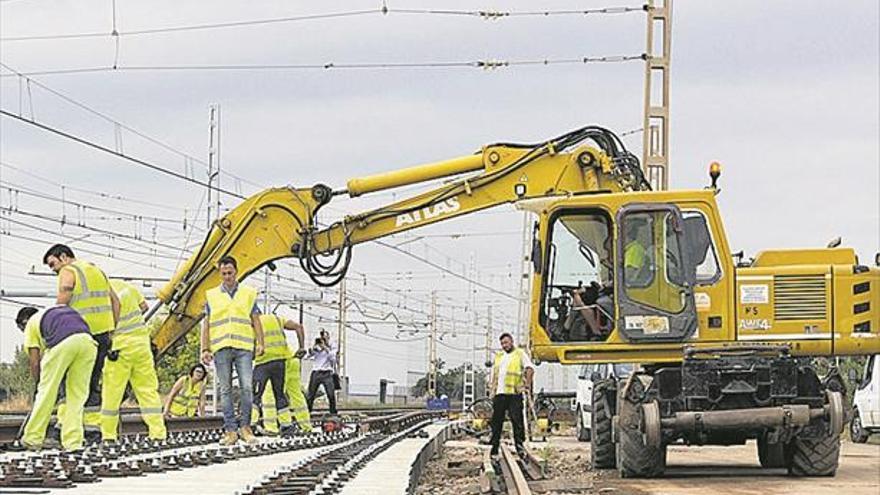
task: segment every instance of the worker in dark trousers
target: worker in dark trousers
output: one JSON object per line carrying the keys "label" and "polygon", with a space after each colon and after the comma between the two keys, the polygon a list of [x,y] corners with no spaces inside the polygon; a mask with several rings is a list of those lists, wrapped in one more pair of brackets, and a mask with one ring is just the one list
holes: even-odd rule
{"label": "worker in dark trousers", "polygon": [[100,440],[101,414],[101,383],[104,361],[111,349],[111,333],[116,326],[120,315],[120,302],[105,273],[94,264],[77,259],[70,247],[62,244],[55,244],[44,254],[43,263],[58,275],[58,284],[56,304],[68,306],[79,314],[88,326],[92,337],[98,345],[97,354],[91,376],[88,395],[83,416],[86,440],[91,444]]}
{"label": "worker in dark trousers", "polygon": [[523,412],[523,394],[531,391],[534,367],[527,353],[522,349],[514,346],[513,337],[508,333],[503,333],[500,338],[502,350],[495,355],[490,381],[490,391],[493,395],[493,415],[491,421],[491,455],[498,456],[505,415],[510,418],[513,428],[514,441],[517,453],[521,455],[525,452],[524,448],[525,434]]}

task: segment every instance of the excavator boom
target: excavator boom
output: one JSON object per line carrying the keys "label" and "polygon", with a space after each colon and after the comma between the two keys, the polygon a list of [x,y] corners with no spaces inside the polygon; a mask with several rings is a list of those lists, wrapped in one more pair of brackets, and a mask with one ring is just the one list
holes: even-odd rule
{"label": "excavator boom", "polygon": [[[334,191],[322,184],[307,188],[282,187],[267,189],[247,199],[215,223],[199,248],[158,293],[161,303],[167,306],[168,314],[152,337],[161,354],[184,336],[202,318],[206,290],[221,283],[216,263],[224,256],[234,256],[238,263],[240,280],[267,264],[273,270],[275,259],[298,258],[302,267],[315,283],[322,286],[333,286],[345,276],[353,245],[428,225],[506,203],[545,197],[563,197],[594,192],[618,192],[648,190],[637,159],[626,150],[614,133],[600,127],[588,126],[539,144],[491,144],[472,155],[348,181],[346,190]],[[383,207],[346,217],[327,226],[318,224],[317,214],[334,196],[345,194],[353,197],[372,192],[454,176],[453,180],[428,191]]]}

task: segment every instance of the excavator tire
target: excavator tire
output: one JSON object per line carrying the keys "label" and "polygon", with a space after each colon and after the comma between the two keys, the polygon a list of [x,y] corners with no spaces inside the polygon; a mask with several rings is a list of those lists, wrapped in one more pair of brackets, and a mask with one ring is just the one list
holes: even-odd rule
{"label": "excavator tire", "polygon": [[766,440],[766,435],[761,435],[757,441],[758,455],[760,463],[763,468],[782,468],[786,467],[786,454],[785,449],[786,445],[783,443],[771,443]]}
{"label": "excavator tire", "polygon": [[592,392],[592,409],[590,430],[591,434],[591,464],[593,469],[613,469],[616,464],[616,454],[612,431],[612,422],[613,412],[611,408],[611,402],[616,400],[615,380],[611,379],[605,379],[595,382]]}
{"label": "excavator tire", "polygon": [[795,437],[788,445],[789,454],[788,473],[793,476],[834,476],[838,467],[840,450],[840,435],[835,432],[829,432],[819,438],[801,437]]}
{"label": "excavator tire", "polygon": [[[666,447],[659,442],[650,445],[646,443],[646,437],[643,433],[641,425],[643,421],[641,404],[632,403],[620,394],[618,401],[618,416],[619,436],[617,446],[617,465],[621,478],[651,478],[661,476],[665,470],[666,458]],[[660,421],[658,416],[655,420]]]}

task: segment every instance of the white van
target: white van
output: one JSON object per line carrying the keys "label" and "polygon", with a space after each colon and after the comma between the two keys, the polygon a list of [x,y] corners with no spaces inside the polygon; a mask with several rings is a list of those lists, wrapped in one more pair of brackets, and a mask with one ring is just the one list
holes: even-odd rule
{"label": "white van", "polygon": [[589,441],[592,410],[592,395],[594,383],[599,380],[611,378],[619,380],[628,376],[634,370],[634,365],[626,363],[616,364],[602,364],[583,365],[579,371],[576,398],[577,430],[577,437],[579,441]]}
{"label": "white van", "polygon": [[853,396],[853,415],[850,425],[850,435],[853,442],[860,443],[866,442],[872,433],[880,433],[880,360],[877,355],[872,355],[868,359]]}

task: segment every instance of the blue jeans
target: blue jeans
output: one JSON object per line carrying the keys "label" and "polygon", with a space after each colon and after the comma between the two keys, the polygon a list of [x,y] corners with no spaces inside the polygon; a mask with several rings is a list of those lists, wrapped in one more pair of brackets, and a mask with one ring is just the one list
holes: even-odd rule
{"label": "blue jeans", "polygon": [[[224,422],[224,429],[228,432],[238,430],[239,426],[249,426],[251,421],[253,398],[253,363],[254,355],[252,351],[230,348],[224,348],[214,353],[214,362],[216,370],[216,378],[218,383]],[[233,365],[237,373],[239,386],[241,422],[237,421],[232,396],[232,371]]]}

